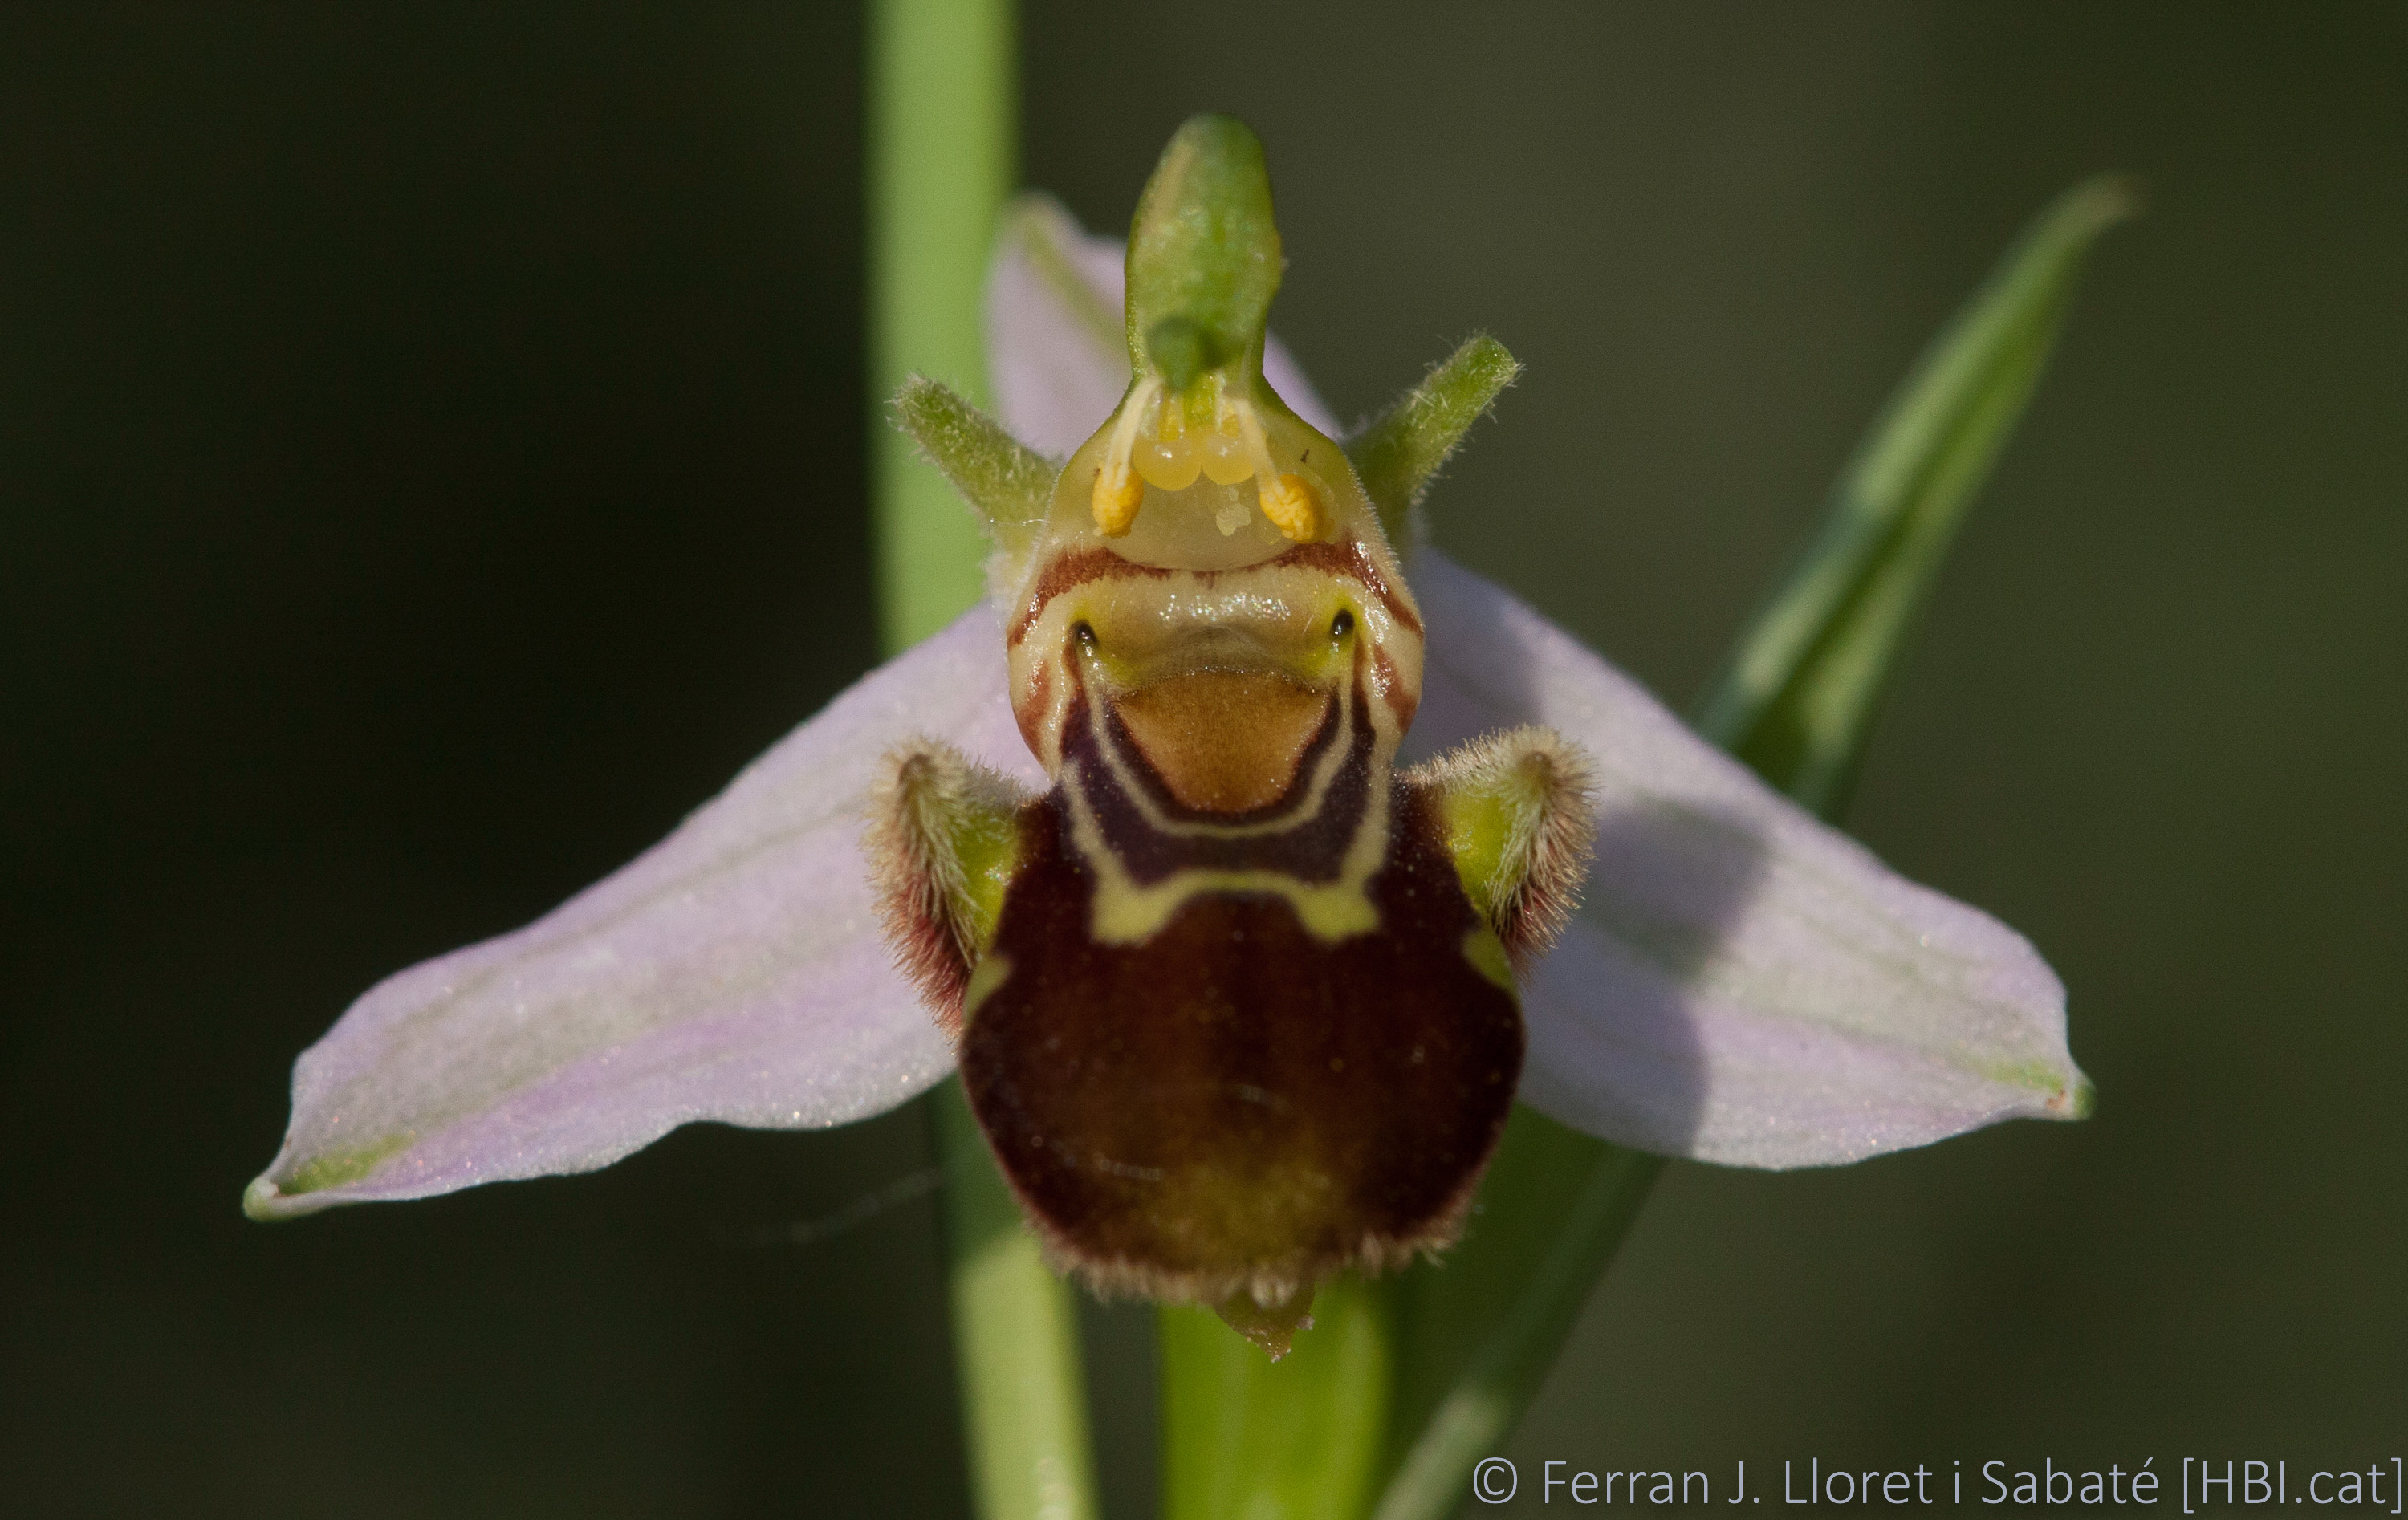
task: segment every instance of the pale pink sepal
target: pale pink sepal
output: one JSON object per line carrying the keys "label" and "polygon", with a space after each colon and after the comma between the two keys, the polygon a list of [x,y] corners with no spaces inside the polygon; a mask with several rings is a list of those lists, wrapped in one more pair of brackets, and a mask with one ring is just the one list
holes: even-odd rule
{"label": "pale pink sepal", "polygon": [[865,802],[880,755],[908,735],[936,737],[1032,786],[1044,784],[1005,704],[1003,641],[996,620],[982,605],[936,637],[868,675],[752,764],[661,844],[528,927],[408,968],[369,990],[294,1067],[293,1119],[280,1154],[245,1197],[253,1215],[280,1218],[349,1201],[422,1197],[491,1181],[598,1169],[690,1121],[713,1120],[761,1127],[816,1127],[877,1114],[928,1087],[952,1069],[950,1045],[895,967],[881,936],[858,840]]}
{"label": "pale pink sepal", "polygon": [[1596,1136],[1660,1154],[1766,1169],[1828,1165],[1921,1144],[2011,1117],[2076,1117],[2088,1107],[2089,1085],[2068,1054],[2063,987],[2027,939],[1985,914],[1898,876],[1856,841],[1817,821],[1684,726],[1646,691],[1502,589],[1426,548],[1409,567],[1427,627],[1427,677],[1414,739],[1425,752],[1514,724],[1545,724],[1585,747],[1599,781],[1598,852],[1578,917],[1524,986],[1531,1044],[1521,1096],[1560,1121]]}

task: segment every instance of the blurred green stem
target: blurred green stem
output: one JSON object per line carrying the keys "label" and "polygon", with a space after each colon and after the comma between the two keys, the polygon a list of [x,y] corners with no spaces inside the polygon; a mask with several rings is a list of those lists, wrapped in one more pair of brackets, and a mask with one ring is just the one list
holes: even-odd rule
{"label": "blurred green stem", "polygon": [[933,1130],[943,1174],[950,1297],[974,1500],[982,1520],[1095,1520],[1097,1513],[1086,1400],[1072,1291],[1046,1267],[1016,1202],[998,1173],[957,1081],[948,1080],[930,1098]]}
{"label": "blurred green stem", "polygon": [[1351,1279],[1324,1285],[1312,1305],[1313,1328],[1297,1337],[1290,1354],[1275,1363],[1204,1308],[1166,1304],[1157,1313],[1162,1372],[1160,1418],[1164,1431],[1161,1520],[1309,1520],[1363,1514],[1375,1492],[1386,1427],[1396,1338],[1391,1286]]}
{"label": "blurred green stem", "polygon": [[[868,275],[874,547],[883,643],[891,654],[935,632],[979,598],[984,545],[973,517],[890,422],[888,405],[910,373],[927,374],[983,401],[982,302],[986,268],[999,212],[1015,179],[1015,26],[1010,0],[875,0],[869,8]],[[950,1294],[974,1505],[983,1520],[1096,1520],[1095,1483],[1073,1296],[1046,1267],[990,1156],[955,1081],[931,1097],[932,1135],[944,1173]]]}
{"label": "blurred green stem", "polygon": [[987,402],[982,337],[984,279],[998,216],[1016,178],[1016,47],[1014,8],[1009,0],[873,0],[868,16],[869,107],[867,168],[869,347],[874,550],[883,639],[890,653],[920,641],[979,599],[985,546],[975,520],[890,421],[886,407],[912,372],[941,380],[978,405]]}

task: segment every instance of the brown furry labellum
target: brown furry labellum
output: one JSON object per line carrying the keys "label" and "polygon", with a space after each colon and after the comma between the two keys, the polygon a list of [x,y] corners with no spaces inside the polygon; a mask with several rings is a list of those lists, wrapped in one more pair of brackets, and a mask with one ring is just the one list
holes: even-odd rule
{"label": "brown furry labellum", "polygon": [[[1020,690],[1045,694],[1047,710],[1021,716],[1040,733],[1056,780],[1034,797],[933,742],[892,754],[867,834],[891,942],[939,1018],[960,1038],[961,1077],[997,1162],[1055,1261],[1099,1291],[1208,1304],[1275,1355],[1305,1323],[1315,1285],[1341,1272],[1382,1272],[1453,1243],[1511,1107],[1525,1041],[1510,966],[1536,954],[1567,912],[1587,857],[1589,770],[1580,751],[1542,728],[1498,735],[1408,772],[1392,766],[1409,704],[1392,689],[1399,658],[1418,667],[1417,629],[1380,611],[1383,588],[1277,560],[1254,573],[1091,575],[1034,618],[1020,649],[1047,651]],[[1166,604],[1188,620],[1161,627]]]}

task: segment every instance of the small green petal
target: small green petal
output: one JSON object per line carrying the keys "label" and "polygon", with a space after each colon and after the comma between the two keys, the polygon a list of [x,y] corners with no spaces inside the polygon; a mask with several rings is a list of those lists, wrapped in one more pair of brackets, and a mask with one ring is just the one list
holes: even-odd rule
{"label": "small green petal", "polygon": [[1021,444],[993,420],[949,387],[916,375],[907,380],[892,403],[897,426],[917,444],[924,457],[944,475],[961,495],[980,513],[997,547],[1016,553],[1032,542],[1050,507],[1058,466]]}
{"label": "small green petal", "polygon": [[1412,511],[1474,423],[1490,409],[1497,396],[1520,375],[1522,367],[1499,341],[1484,334],[1468,340],[1344,447],[1393,543],[1409,542]]}

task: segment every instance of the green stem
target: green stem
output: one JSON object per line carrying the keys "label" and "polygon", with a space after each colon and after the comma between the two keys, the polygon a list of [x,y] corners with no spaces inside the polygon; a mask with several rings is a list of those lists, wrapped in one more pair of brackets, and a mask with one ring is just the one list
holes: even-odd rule
{"label": "green stem", "polygon": [[876,573],[885,644],[894,652],[929,636],[979,598],[985,546],[975,519],[889,421],[887,405],[911,373],[942,380],[977,404],[986,400],[982,311],[985,274],[998,216],[1016,178],[1015,19],[1010,0],[874,0],[869,11],[870,119],[868,123],[869,363]]}
{"label": "green stem", "polygon": [[[1500,1446],[1567,1336],[1594,1284],[1632,1225],[1665,1161],[1564,1130],[1529,1110],[1519,1110],[1515,1126],[1540,1138],[1523,1141],[1551,1153],[1549,1159],[1580,1180],[1577,1191],[1560,1213],[1549,1216],[1550,1232],[1508,1314],[1471,1351],[1459,1373],[1436,1402],[1382,1496],[1373,1520],[1410,1520],[1450,1513],[1463,1496],[1463,1474]],[[1435,1272],[1413,1283],[1426,1297],[1443,1296],[1449,1284]],[[1412,1327],[1444,1333],[1426,1312]]]}
{"label": "green stem", "polygon": [[1074,1299],[1069,1290],[1044,1264],[1036,1241],[996,1167],[956,1081],[948,1081],[930,1099],[933,1128],[945,1178],[945,1223],[950,1260],[949,1284],[973,1495],[982,1520],[1096,1520],[1095,1479]]}
{"label": "green stem", "polygon": [[[873,538],[882,639],[890,653],[929,636],[979,598],[984,545],[974,516],[890,423],[889,403],[914,372],[943,380],[972,399],[985,398],[982,308],[986,267],[999,213],[1016,178],[1015,24],[1010,0],[874,0],[869,9],[868,271]],[[1074,1298],[1044,1263],[954,1082],[931,1097],[932,1134],[944,1171],[950,1295],[974,1504],[982,1520],[1095,1520],[1097,1509]]]}
{"label": "green stem", "polygon": [[1386,1430],[1397,1330],[1390,1285],[1349,1279],[1323,1285],[1311,1310],[1314,1324],[1278,1363],[1240,1338],[1208,1309],[1168,1304],[1158,1310],[1163,1431],[1162,1520],[1342,1520],[1364,1513],[1373,1497]]}

